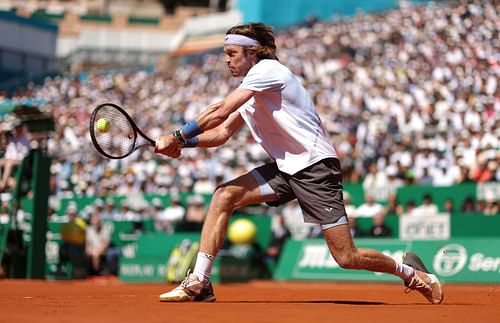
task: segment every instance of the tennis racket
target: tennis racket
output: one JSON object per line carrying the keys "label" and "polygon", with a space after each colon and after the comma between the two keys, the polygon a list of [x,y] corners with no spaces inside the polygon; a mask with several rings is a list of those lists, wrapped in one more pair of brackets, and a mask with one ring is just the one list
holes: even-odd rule
{"label": "tennis racket", "polygon": [[[97,151],[104,156],[111,159],[121,159],[128,156],[137,150],[144,147],[150,146],[154,147],[156,143],[141,131],[126,111],[118,105],[111,103],[104,103],[95,108],[91,115],[89,128],[91,139]],[[144,139],[142,144],[138,144],[138,134]]]}

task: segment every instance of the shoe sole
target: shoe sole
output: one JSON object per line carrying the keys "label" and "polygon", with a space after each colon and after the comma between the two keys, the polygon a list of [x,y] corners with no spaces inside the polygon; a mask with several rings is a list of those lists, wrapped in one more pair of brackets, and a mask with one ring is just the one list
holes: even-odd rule
{"label": "shoe sole", "polygon": [[430,284],[438,286],[440,296],[441,296],[439,301],[430,300],[432,304],[441,304],[444,299],[444,292],[441,283],[437,277],[428,270],[420,258],[415,253],[407,252],[403,257],[403,264],[407,265],[419,271],[426,273],[431,280]]}
{"label": "shoe sole", "polygon": [[163,297],[165,298],[160,297],[159,300],[161,302],[214,302],[216,301],[216,297],[214,295],[212,296],[206,297],[201,299],[193,300],[188,296],[181,296]]}

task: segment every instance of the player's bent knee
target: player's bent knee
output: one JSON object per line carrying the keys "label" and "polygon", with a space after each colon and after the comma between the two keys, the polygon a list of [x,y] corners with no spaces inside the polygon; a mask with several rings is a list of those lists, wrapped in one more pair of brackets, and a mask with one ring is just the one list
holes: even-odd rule
{"label": "player's bent knee", "polygon": [[215,191],[213,196],[212,199],[217,202],[217,204],[226,206],[227,207],[235,206],[238,200],[238,195],[231,188],[224,186],[219,186]]}

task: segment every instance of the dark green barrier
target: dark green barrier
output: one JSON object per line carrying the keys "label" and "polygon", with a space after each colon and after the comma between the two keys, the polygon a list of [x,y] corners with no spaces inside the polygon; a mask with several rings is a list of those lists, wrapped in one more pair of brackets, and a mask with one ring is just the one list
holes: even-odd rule
{"label": "dark green barrier", "polygon": [[[84,210],[86,206],[95,204],[97,197],[79,197],[77,198],[64,198],[60,200],[60,207],[55,211],[59,215],[64,215],[68,206],[69,202],[75,202],[77,206],[77,210],[80,211]],[[162,203],[164,207],[170,205],[170,195],[164,195],[144,194],[143,197],[145,201],[151,204],[154,198],[159,198]],[[179,195],[179,197],[181,204],[186,206],[188,200],[194,193],[182,192]],[[109,197],[113,200],[115,207],[119,207],[127,198],[126,196],[113,196]],[[205,207],[209,207],[208,206],[211,200],[212,194],[204,194],[200,195],[203,197]],[[102,197],[101,200],[106,200],[108,197]],[[31,212],[30,208],[25,210],[29,213]]]}
{"label": "dark green barrier", "polygon": [[[486,216],[482,214],[468,214],[457,212],[450,215],[451,238],[474,237],[496,237],[500,238],[500,216]],[[392,233],[391,237],[395,238],[399,238],[399,216],[393,215],[388,215],[385,219],[386,225],[391,228]],[[365,232],[369,231],[373,224],[373,220],[370,218],[357,218],[358,226]]]}
{"label": "dark green barrier", "polygon": [[0,223],[0,264],[2,263],[3,255],[4,254],[7,243],[7,238],[9,227],[10,224],[8,223],[2,224],[4,223]]}
{"label": "dark green barrier", "polygon": [[472,215],[468,215],[461,213],[453,213],[451,216],[451,238],[460,237],[496,237],[500,238],[500,215],[494,216],[487,216],[480,214]]}
{"label": "dark green barrier", "polygon": [[[122,256],[120,260],[120,265],[119,276],[122,281],[129,282],[166,282],[166,265],[171,252],[178,243],[185,239],[189,239],[193,241],[199,241],[199,233],[178,233],[174,234],[156,233],[154,234],[145,234],[139,237],[136,243],[132,243],[124,247]],[[216,283],[231,282],[240,282],[247,281],[251,275],[250,259],[233,257],[229,255],[218,255],[215,260],[211,280]]]}
{"label": "dark green barrier", "polygon": [[193,241],[199,241],[199,234],[186,233],[180,234],[150,233],[141,235],[136,242],[123,247],[123,252],[120,261],[119,277],[123,281],[133,282],[144,281],[149,281],[166,282],[166,264],[173,247],[184,239],[189,239]]}
{"label": "dark green barrier", "polygon": [[[400,241],[396,239],[358,239],[356,243],[357,247],[376,249],[393,258],[400,260],[405,252],[411,251],[417,253],[423,260],[429,270],[437,275],[442,282],[481,283],[500,283],[500,239],[470,239],[465,238],[446,241]],[[274,275],[275,280],[314,280],[337,281],[401,281],[397,276],[358,270],[347,270],[340,268],[331,255],[323,239],[311,239],[309,240],[289,240],[286,244]]]}
{"label": "dark green barrier", "polygon": [[344,191],[349,193],[353,205],[358,206],[364,203],[364,193],[363,189],[362,184],[343,183],[343,188],[344,186]]}
{"label": "dark green barrier", "polygon": [[[405,186],[398,189],[397,192],[398,202],[404,206],[410,201],[414,201],[418,206],[421,202],[424,194],[430,194],[435,204],[439,207],[440,211],[444,211],[444,202],[448,199],[452,199],[456,210],[459,210],[464,201],[467,197],[471,197],[476,200],[484,200],[484,192],[488,191],[496,196],[500,196],[500,185],[495,185],[498,183],[491,183],[480,185],[476,185],[476,183],[468,183],[447,187],[420,186],[416,185]],[[364,192],[361,183],[344,183],[344,190],[350,194],[353,205],[358,206],[364,202]],[[60,207],[56,210],[59,215],[64,214],[69,202],[73,201],[77,203],[78,210],[83,210],[87,205],[91,205],[95,203],[96,197],[79,197],[81,198],[63,199],[60,200]],[[170,204],[170,195],[162,195],[144,194],[144,199],[150,203],[155,198],[159,198],[165,207]],[[182,205],[186,205],[189,197],[194,194],[191,192],[181,192],[179,196]],[[122,201],[127,198],[124,196],[112,196],[116,206],[119,206]],[[205,207],[208,207],[211,200],[212,194],[203,194]],[[23,208],[30,214],[29,204],[23,203]]]}
{"label": "dark green barrier", "polygon": [[269,246],[272,236],[271,225],[272,217],[267,215],[254,215],[240,214],[236,214],[231,218],[230,223],[240,218],[245,218],[250,220],[256,225],[257,229],[257,233],[255,242],[262,250],[266,250]]}
{"label": "dark green barrier", "polygon": [[464,184],[447,187],[420,186],[414,185],[402,187],[398,189],[397,194],[398,202],[405,206],[410,201],[414,201],[416,205],[420,205],[425,194],[430,194],[432,198],[433,203],[437,205],[440,211],[444,211],[444,204],[447,199],[452,199],[456,209],[459,209],[467,197],[471,197],[476,199],[476,189],[477,185],[474,183],[469,184]]}
{"label": "dark green barrier", "polygon": [[[399,217],[395,215],[390,215],[385,218],[385,223],[391,230],[391,237],[397,238],[399,235]],[[367,233],[369,233],[373,225],[373,219],[371,218],[356,218],[357,223],[359,228],[363,231]]]}
{"label": "dark green barrier", "polygon": [[[440,187],[413,185],[403,186],[397,190],[397,197],[400,204],[405,205],[410,201],[414,201],[417,205],[421,204],[422,199],[425,194],[430,194],[434,203],[438,206],[440,211],[444,211],[444,203],[447,199],[451,199],[454,203],[455,209],[459,209],[467,197],[472,197],[475,201],[484,200],[484,191],[489,191],[495,196],[499,196],[499,187],[494,183],[482,184],[483,188],[474,183],[464,183],[466,184],[455,185],[448,187]],[[364,202],[364,197],[365,193],[361,183],[344,183],[344,190],[350,194],[353,205],[358,206]],[[385,201],[378,201],[383,203]]]}

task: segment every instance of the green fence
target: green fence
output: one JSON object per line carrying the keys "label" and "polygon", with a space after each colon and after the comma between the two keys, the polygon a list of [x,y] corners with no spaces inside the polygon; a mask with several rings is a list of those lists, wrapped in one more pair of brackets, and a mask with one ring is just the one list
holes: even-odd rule
{"label": "green fence", "polygon": [[[487,216],[480,214],[468,214],[458,212],[450,214],[450,229],[452,238],[473,237],[495,237],[500,238],[500,216]],[[390,215],[385,218],[385,224],[391,228],[392,233],[391,237],[395,238],[399,238],[399,227],[400,217],[395,215]],[[373,220],[370,218],[357,218],[358,225],[364,232],[369,231],[373,224]]]}
{"label": "green fence", "polygon": [[[428,194],[432,197],[432,202],[437,205],[440,211],[444,211],[445,200],[452,200],[456,210],[459,210],[464,201],[469,197],[476,201],[484,201],[486,193],[498,201],[500,198],[500,183],[494,182],[490,183],[477,184],[475,183],[467,183],[445,187],[426,186],[414,185],[408,185],[398,188],[396,191],[397,200],[400,204],[405,205],[412,200],[417,206],[422,202],[424,195]],[[344,190],[350,193],[353,205],[358,206],[363,203],[366,192],[363,189],[362,184],[355,184],[345,183]],[[378,201],[384,204],[388,194],[381,194],[386,197]]]}
{"label": "green fence", "polygon": [[402,187],[397,190],[397,194],[398,202],[405,205],[410,201],[414,201],[417,205],[421,204],[424,195],[428,194],[432,197],[432,202],[437,205],[440,211],[444,211],[445,200],[451,199],[456,209],[460,209],[461,204],[462,205],[466,198],[470,197],[476,200],[479,198],[476,197],[477,185],[473,183],[469,184],[464,184],[447,187],[420,186],[414,185]]}
{"label": "green fence", "polygon": [[130,282],[147,281],[153,281],[164,282],[166,279],[166,264],[171,251],[176,245],[184,239],[189,239],[193,241],[199,241],[199,233],[193,234],[188,233],[184,234],[173,234],[169,235],[160,233],[151,233],[142,235],[136,241],[125,247],[124,251],[120,260],[120,266],[119,275],[121,280]]}
{"label": "green fence", "polygon": [[[200,236],[199,233],[186,233],[164,234],[160,233],[152,234],[151,233],[140,236],[137,241],[124,246],[122,256],[120,260],[120,267],[119,274],[120,280],[127,282],[166,282],[167,263],[171,252],[177,244],[186,239],[193,241],[199,241]],[[241,282],[248,281],[252,273],[251,263],[251,259],[247,257],[237,257],[226,253],[217,255],[215,260],[211,278],[212,281],[217,283],[234,282]]]}
{"label": "green fence", "polygon": [[[490,194],[495,200],[500,200],[500,183],[492,182],[493,183],[480,184],[470,183],[445,187],[421,186],[415,185],[405,186],[400,188],[396,191],[398,202],[403,205],[413,200],[418,206],[421,202],[424,195],[429,194],[442,213],[444,210],[444,203],[447,199],[451,199],[454,203],[456,210],[459,210],[466,198],[471,197],[477,201],[484,201],[486,193]],[[68,203],[72,202],[76,202],[79,211],[83,210],[88,205],[94,204],[98,197],[78,197],[76,198],[63,198],[58,200],[59,206],[56,210],[57,215],[64,215]],[[364,203],[365,193],[361,184],[344,183],[344,190],[350,194],[353,205],[358,206]],[[155,198],[159,198],[165,206],[170,205],[170,195],[162,195],[144,194],[144,199],[149,203]],[[181,192],[179,195],[181,204],[187,205],[187,199],[195,193],[190,192]],[[116,206],[120,205],[122,201],[127,198],[124,196],[111,196]],[[203,194],[205,206],[209,205],[212,195],[210,194]],[[22,201],[23,208],[26,212],[31,213],[30,207],[26,200]],[[380,203],[385,204],[386,200],[381,200]]]}
{"label": "green fence", "polygon": [[[452,198],[457,206],[461,204],[465,198],[472,196],[478,200],[484,199],[486,193],[498,198],[500,189],[499,183],[488,183],[483,185],[470,184],[458,185],[450,187],[438,187],[408,186],[398,189],[397,194],[400,203],[405,203],[410,200],[414,200],[419,204],[424,194],[430,194],[437,205],[441,208],[447,198]],[[450,237],[453,241],[457,239],[477,238],[482,239],[491,238],[490,244],[498,243],[500,236],[500,216],[486,216],[479,214],[467,214],[456,212],[450,215],[449,220]],[[142,234],[136,232],[137,223],[126,221],[114,221],[113,242],[120,247],[126,253],[137,247],[136,243]],[[271,237],[271,217],[267,215],[260,215],[234,214],[232,221],[240,217],[248,217],[257,225],[257,245],[263,250],[268,248]],[[57,260],[57,247],[60,242],[60,227],[63,223],[49,222],[49,234],[47,262],[53,265]],[[68,203],[73,201],[77,203],[78,210],[82,211],[86,206],[95,204],[96,197],[85,197],[72,199],[62,199],[58,201],[59,205],[56,209],[57,214],[61,215],[65,213]],[[398,240],[400,233],[400,217],[393,215],[388,215],[385,222],[392,230],[392,240],[389,244],[399,243],[407,246],[409,242],[402,242]],[[361,184],[345,184],[345,190],[349,192],[355,205],[361,204],[364,198],[364,193]],[[162,234],[165,238],[158,238],[159,242],[155,245],[158,253],[155,259],[164,266],[165,258],[169,251],[165,246],[161,239],[169,239],[167,234]],[[145,235],[152,235],[158,237],[154,231],[153,221],[150,217],[143,220],[140,224],[144,231]],[[160,198],[164,206],[170,205],[170,195],[143,195],[148,204],[155,198]],[[358,218],[358,225],[367,232],[372,226],[372,219],[366,218]],[[124,196],[112,196],[115,206],[119,206],[127,197]],[[24,200],[21,205],[25,212],[32,213],[30,209],[31,204],[28,200]],[[180,200],[185,206],[192,193],[181,193]],[[210,203],[211,194],[203,195],[206,207]],[[5,242],[5,233],[0,235],[0,242]],[[442,240],[440,244],[447,244],[448,240]],[[134,270],[130,265],[128,271]],[[381,243],[387,240],[377,240]],[[125,265],[129,260],[124,260]],[[416,245],[423,243],[419,241]],[[157,256],[161,253],[161,257]]]}
{"label": "green fence", "polygon": [[[164,282],[167,261],[173,247],[185,238],[194,241],[199,241],[200,232],[179,232],[172,234],[161,232],[154,232],[153,219],[147,219],[141,222],[144,233],[135,233],[137,222],[127,221],[110,221],[113,226],[112,242],[122,250],[119,275],[121,280],[130,282],[149,281]],[[251,270],[249,260],[228,256],[217,258],[214,270],[214,281],[219,282],[248,280]],[[47,272],[50,276],[56,271],[59,260],[59,247],[62,242],[60,233],[63,222],[49,222],[49,229],[46,249],[47,267]],[[271,217],[264,215],[251,216],[237,213],[230,221],[230,223],[240,218],[246,218],[252,221],[257,227],[257,233],[255,243],[259,250],[265,250],[271,241]]]}

